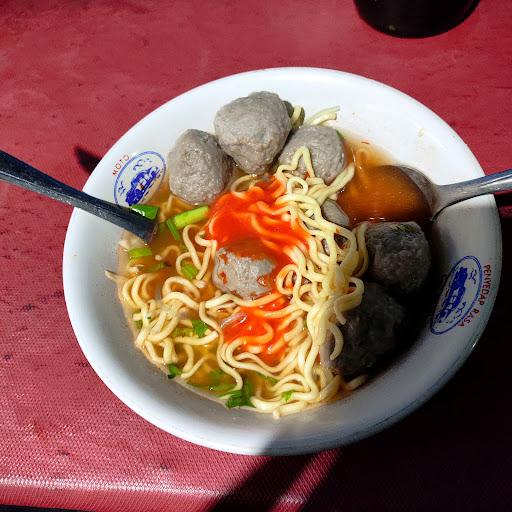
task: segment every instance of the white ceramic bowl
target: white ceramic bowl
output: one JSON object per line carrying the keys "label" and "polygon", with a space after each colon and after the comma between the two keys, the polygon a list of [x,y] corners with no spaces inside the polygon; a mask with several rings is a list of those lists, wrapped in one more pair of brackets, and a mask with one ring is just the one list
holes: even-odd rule
{"label": "white ceramic bowl", "polygon": [[[420,336],[411,349],[382,374],[346,399],[276,421],[270,416],[243,410],[229,410],[168,380],[136,351],[112,282],[104,278],[104,269],[116,269],[116,245],[121,235],[120,229],[76,209],[71,218],[64,247],[63,270],[65,296],[71,322],[83,352],[100,378],[128,406],[151,423],[179,437],[215,449],[244,454],[297,454],[335,447],[370,435],[397,421],[423,403],[449,379],[470,353],[486,324],[498,289],[501,263],[501,235],[495,202],[492,197],[480,197],[447,209],[439,218],[433,233],[437,242],[439,278],[444,280],[435,312],[425,323]],[[399,161],[421,169],[436,182],[441,184],[482,176],[482,170],[470,150],[449,126],[423,105],[392,88],[362,77],[331,70],[304,68],[282,68],[249,72],[221,79],[194,89],[170,101],[147,116],[127,132],[103,158],[87,182],[84,191],[101,198],[125,204],[131,183],[138,170],[153,170],[153,185],[146,197],[152,194],[158,181],[166,178],[165,159],[174,141],[185,129],[194,128],[213,131],[213,118],[219,107],[236,98],[258,90],[273,91],[294,104],[302,104],[308,114],[329,106],[340,105],[339,126],[360,135],[387,150]]]}

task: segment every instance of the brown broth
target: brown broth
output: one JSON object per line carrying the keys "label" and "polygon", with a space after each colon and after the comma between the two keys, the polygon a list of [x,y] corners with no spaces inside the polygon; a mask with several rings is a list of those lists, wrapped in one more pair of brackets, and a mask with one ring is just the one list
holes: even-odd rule
{"label": "brown broth", "polygon": [[[161,223],[153,240],[147,245],[152,251],[153,255],[141,258],[129,260],[128,253],[123,248],[119,249],[119,268],[118,273],[126,277],[133,277],[133,274],[129,273],[128,267],[135,266],[140,266],[139,275],[159,262],[155,258],[170,247],[176,247],[182,252],[184,247],[183,242],[175,240],[166,225]],[[172,251],[168,256],[161,260],[167,266],[154,272],[154,277],[147,289],[147,293],[141,294],[145,301],[158,296],[165,281],[170,277],[177,276],[176,263],[177,251]],[[217,362],[212,360],[210,364],[206,363],[199,369],[189,381],[191,385],[202,386],[208,385],[211,379],[209,373],[218,368]],[[171,193],[167,183],[162,183],[157,191],[146,204],[162,207],[167,201]],[[166,219],[194,207],[174,196],[172,208],[167,212]],[[209,353],[215,355],[217,344],[212,343],[205,346],[193,347],[198,358]],[[204,288],[200,289],[200,301],[206,301],[214,296],[215,288],[210,281]],[[177,344],[176,351],[178,358],[178,366],[184,364],[187,356],[181,346]],[[136,336],[137,328],[131,316],[132,311],[125,307],[125,313]],[[163,352],[162,347],[155,346],[156,353],[161,357]],[[125,233],[123,239],[133,236]],[[166,368],[162,367],[163,372],[167,372]],[[204,225],[206,221],[198,226]]]}
{"label": "brown broth", "polygon": [[406,174],[395,168],[382,166],[389,166],[394,163],[393,159],[381,149],[366,141],[358,141],[354,140],[349,143],[351,157],[356,166],[356,171],[354,177],[340,193],[338,197],[338,202],[349,218],[353,226],[364,221],[378,222],[383,221],[414,221],[423,226],[429,221],[429,209],[425,197],[419,188]]}
{"label": "brown broth", "polygon": [[[160,262],[155,259],[155,255],[160,255],[166,250],[171,247],[177,247],[181,253],[184,248],[183,243],[174,239],[171,233],[165,224],[161,223],[154,238],[147,246],[152,250],[153,256],[129,260],[126,251],[121,249],[119,255],[119,268],[120,274],[128,277],[132,276],[127,273],[127,266],[140,266],[140,273],[146,272],[152,266]],[[172,250],[162,261],[167,267],[155,272],[155,277],[150,286],[155,290],[160,289],[166,280],[170,277],[178,275],[176,269],[176,258],[178,253]],[[167,183],[163,183],[158,190],[147,204],[162,207],[167,201],[170,195],[170,191]],[[175,197],[174,196],[173,205],[168,213],[167,218],[182,212],[189,210],[194,207],[187,203]],[[201,301],[207,300],[214,296],[215,289],[211,283],[201,290]],[[198,225],[201,227],[207,222],[205,221]],[[153,298],[154,296],[143,297],[146,299]]]}
{"label": "brown broth", "polygon": [[[425,213],[425,201],[422,193],[410,179],[402,173],[380,172],[374,169],[379,166],[388,165],[394,162],[393,158],[384,151],[367,141],[358,140],[354,137],[345,138],[348,163],[354,162],[356,169],[355,178],[339,193],[338,202],[347,214],[353,226],[362,221],[404,221],[415,220],[421,223]],[[154,255],[129,261],[126,250],[119,249],[119,274],[132,278],[127,269],[131,266],[140,266],[140,274],[159,262],[154,257],[173,246],[183,251],[183,243],[174,239],[164,223],[149,246]],[[212,391],[215,396],[219,396],[218,390],[212,389],[212,381],[222,388],[233,384],[233,379],[224,373],[212,378],[218,368],[215,356],[217,348],[217,341],[205,346],[195,346],[194,349],[197,360],[208,353],[213,356],[189,380],[187,384]],[[175,266],[177,251],[169,254],[164,260],[165,268],[156,271],[155,276],[143,298],[147,300],[159,296],[160,290],[166,279],[177,274]],[[260,389],[264,398],[271,395],[267,390],[268,382],[261,376],[252,371],[240,370],[243,379],[250,379],[254,387]],[[159,189],[147,204],[163,207],[171,194],[167,183],[162,183]],[[175,197],[170,211],[166,213],[166,218],[193,208],[188,204]],[[201,291],[201,302],[214,297],[215,289],[211,281]],[[176,349],[179,366],[185,363],[186,354],[178,343]],[[131,311],[125,309],[127,317],[135,335],[137,330],[131,316]],[[243,174],[239,169],[235,168],[234,179]],[[343,396],[350,393],[342,387],[339,395]],[[161,357],[163,348],[155,347]],[[167,372],[166,368],[162,366],[162,371]]]}

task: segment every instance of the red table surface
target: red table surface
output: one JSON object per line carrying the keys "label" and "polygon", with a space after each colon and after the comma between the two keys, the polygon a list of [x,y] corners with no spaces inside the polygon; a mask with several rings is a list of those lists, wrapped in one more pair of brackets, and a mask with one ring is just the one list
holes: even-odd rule
{"label": "red table surface", "polygon": [[[510,410],[510,304],[506,288],[510,281],[510,267],[505,265],[495,312],[477,348],[453,380],[425,406],[389,430],[351,446],[310,456],[269,458],[229,455],[193,445],[155,428],[123,405],[100,381],[80,351],[67,316],[62,290],[61,261],[64,238],[71,208],[0,183],[0,503],[105,511],[222,510],[231,504],[254,510],[466,510],[510,510],[512,506],[512,416]],[[349,71],[381,81],[412,95],[440,115],[462,136],[488,173],[504,169],[511,164],[512,74],[512,1],[483,0],[468,20],[448,33],[421,40],[397,39],[378,33],[361,22],[350,0],[210,1],[167,2],[147,1],[2,1],[0,12],[0,147],[80,189],[97,160],[132,124],[161,104],[192,87],[226,75],[252,69],[281,66],[315,66]],[[506,197],[501,202],[505,263],[511,256],[512,211]]]}

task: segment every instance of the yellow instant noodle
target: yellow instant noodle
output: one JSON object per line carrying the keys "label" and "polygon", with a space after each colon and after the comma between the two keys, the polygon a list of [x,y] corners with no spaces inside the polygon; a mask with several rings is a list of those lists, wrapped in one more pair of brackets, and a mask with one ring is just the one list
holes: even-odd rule
{"label": "yellow instant noodle", "polygon": [[[254,371],[269,379],[255,387],[252,403],[257,412],[271,413],[276,417],[301,411],[308,407],[328,401],[338,393],[341,383],[341,378],[319,364],[319,348],[330,335],[334,340],[333,359],[343,351],[343,337],[338,325],[345,322],[344,313],[360,304],[365,286],[359,278],[367,268],[368,256],[364,242],[365,224],[352,231],[327,221],[322,215],[321,206],[325,200],[336,195],[353,177],[355,164],[350,164],[330,186],[315,176],[309,151],[305,146],[296,151],[291,164],[279,166],[274,177],[285,185],[285,193],[276,200],[277,211],[259,203],[258,207],[265,215],[281,215],[287,221],[297,220],[309,236],[308,244],[299,244],[285,249],[292,263],[281,269],[276,278],[276,291],[258,299],[246,301],[232,294],[217,292],[213,298],[201,302],[201,289],[211,282],[211,267],[217,248],[216,241],[205,238],[206,227],[188,226],[182,232],[184,249],[176,258],[176,268],[179,275],[166,279],[158,296],[152,297],[147,294],[154,275],[149,273],[130,277],[120,284],[121,301],[132,311],[133,319],[142,321],[142,326],[136,338],[136,344],[151,362],[163,368],[167,364],[176,364],[181,353],[181,378],[187,382],[202,366],[217,367],[234,379],[234,391],[243,387],[242,371]],[[229,343],[224,342],[221,324],[225,316],[237,314],[241,307],[256,307],[271,303],[283,295],[290,296],[289,305],[280,310],[265,313],[267,318],[282,318],[284,333],[281,341],[272,350],[277,351],[286,345],[286,351],[278,365],[270,366],[259,357],[257,342],[244,352],[239,350],[246,339],[239,338]],[[190,319],[199,317],[208,327],[203,337],[171,335],[177,327],[191,327]],[[260,178],[252,176],[242,176],[231,185],[231,193],[242,194]],[[191,281],[182,276],[181,267],[185,262],[194,265],[198,271],[196,278]],[[273,328],[261,318],[266,331],[251,341],[267,341],[273,337]],[[170,197],[160,210],[160,221],[170,216],[172,201]],[[302,178],[293,174],[302,157],[308,174]],[[251,220],[262,233],[266,230],[255,213]],[[336,242],[335,235],[340,235],[347,240],[341,248]],[[198,350],[210,347],[216,344],[216,350],[205,353]],[[355,379],[346,386],[352,388],[363,381]],[[173,246],[162,252],[162,257],[177,248]],[[321,114],[330,118],[332,111]],[[209,222],[215,222],[215,216]]]}

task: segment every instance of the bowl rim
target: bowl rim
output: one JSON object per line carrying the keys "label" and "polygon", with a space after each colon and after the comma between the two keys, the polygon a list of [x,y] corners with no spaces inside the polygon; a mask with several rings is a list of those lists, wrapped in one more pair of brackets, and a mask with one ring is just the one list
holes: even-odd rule
{"label": "bowl rim", "polygon": [[[70,237],[77,220],[78,211],[74,209],[71,216],[66,234],[63,256],[63,280],[65,300],[71,324],[80,347],[87,359],[98,376],[114,394],[120,400],[138,415],[163,430],[187,441],[213,449],[231,453],[249,455],[280,455],[305,454],[349,444],[379,432],[403,418],[422,405],[451,379],[471,353],[482,334],[492,313],[500,280],[502,261],[502,237],[498,211],[493,196],[488,199],[493,220],[491,228],[494,228],[497,244],[494,250],[493,289],[488,299],[489,306],[485,311],[482,321],[472,331],[467,342],[455,361],[413,400],[401,408],[373,423],[339,439],[329,438],[298,448],[296,442],[288,444],[284,440],[275,445],[261,446],[232,444],[201,436],[178,428],[163,421],[148,410],[142,411],[138,401],[122,392],[119,386],[95,359],[89,346],[77,316],[77,311],[73,302],[69,278]],[[462,144],[471,152],[459,135],[436,113],[419,101],[395,88],[370,78],[334,69],[311,67],[276,67],[247,71],[230,75],[202,84],[172,98],[150,112],[125,131],[103,156],[102,161],[117,150],[127,135],[173,101],[196,93],[204,88],[230,80],[236,77],[248,77],[265,74],[284,73],[295,73],[330,76],[334,78],[342,76],[355,81],[369,82],[403,100],[410,102],[423,110],[451,131],[457,143]],[[84,186],[85,191],[93,172]]]}

